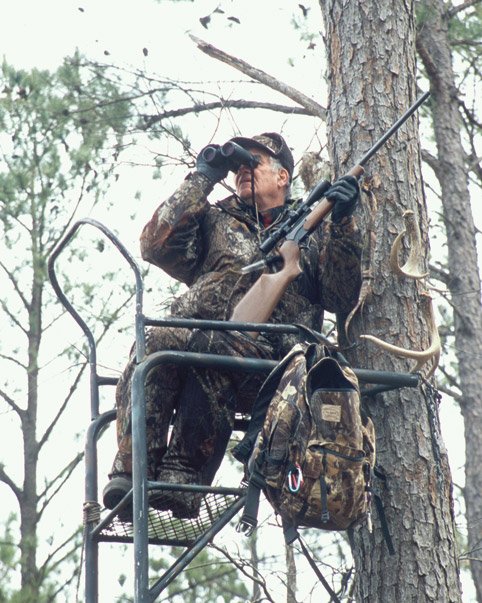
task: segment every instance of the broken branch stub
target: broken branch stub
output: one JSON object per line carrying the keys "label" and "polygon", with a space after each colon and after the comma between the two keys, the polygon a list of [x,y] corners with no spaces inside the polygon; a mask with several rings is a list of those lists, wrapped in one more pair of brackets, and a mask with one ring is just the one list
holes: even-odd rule
{"label": "broken branch stub", "polygon": [[261,70],[252,66],[243,60],[235,57],[221,50],[192,34],[188,35],[201,51],[210,56],[229,65],[237,70],[267,86],[289,98],[303,107],[311,114],[320,118],[326,121],[326,109],[318,103],[304,94],[294,88]]}

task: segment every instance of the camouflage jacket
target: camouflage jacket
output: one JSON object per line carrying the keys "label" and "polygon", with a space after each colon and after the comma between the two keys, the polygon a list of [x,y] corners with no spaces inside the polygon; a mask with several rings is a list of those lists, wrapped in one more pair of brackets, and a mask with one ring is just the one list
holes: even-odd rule
{"label": "camouflage jacket", "polygon": [[[143,259],[161,268],[172,277],[186,284],[189,288],[172,303],[171,316],[215,320],[228,320],[236,304],[258,277],[259,273],[241,275],[240,268],[260,259],[259,244],[275,224],[266,228],[257,221],[249,206],[233,195],[213,205],[206,200],[213,187],[204,175],[195,172],[190,174],[173,195],[159,206],[141,234],[141,251]],[[303,272],[287,289],[272,316],[270,322],[291,324],[300,323],[320,331],[325,310],[338,313],[349,312],[357,301],[361,281],[360,270],[361,245],[359,232],[353,221],[343,225],[325,224],[310,236],[309,243],[301,252]],[[292,337],[270,335],[268,339],[282,357],[295,344]]]}

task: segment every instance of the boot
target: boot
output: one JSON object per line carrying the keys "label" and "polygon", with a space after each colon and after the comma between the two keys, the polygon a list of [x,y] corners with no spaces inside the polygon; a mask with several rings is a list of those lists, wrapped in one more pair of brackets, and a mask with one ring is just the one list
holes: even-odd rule
{"label": "boot", "polygon": [[[152,490],[149,494],[149,506],[160,511],[171,511],[174,518],[193,518],[198,517],[203,497],[202,493],[167,490]],[[156,481],[176,484],[199,485],[201,482],[200,474],[193,471],[185,470],[175,470],[163,469],[160,472]]]}
{"label": "boot", "polygon": [[[110,481],[108,482],[103,491],[103,502],[105,507],[109,509],[114,509],[117,505],[132,488],[132,478],[127,474],[119,474],[111,477]],[[118,516],[121,521],[132,521],[133,510],[132,499],[121,509]]]}

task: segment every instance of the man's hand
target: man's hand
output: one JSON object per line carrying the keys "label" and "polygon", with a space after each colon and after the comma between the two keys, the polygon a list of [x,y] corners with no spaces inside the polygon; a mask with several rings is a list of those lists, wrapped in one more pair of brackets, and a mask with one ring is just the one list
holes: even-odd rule
{"label": "man's hand", "polygon": [[[229,169],[229,164],[228,159],[221,155],[219,145],[212,144],[202,150],[198,156],[196,162],[196,171],[197,171],[203,174],[214,184],[218,183],[227,176]],[[204,155],[204,151],[209,148],[211,151],[214,147],[217,151],[214,158],[208,162]]]}
{"label": "man's hand", "polygon": [[333,223],[340,223],[345,217],[349,218],[353,214],[359,195],[360,191],[357,179],[353,176],[343,176],[329,188],[325,196],[327,200],[334,202],[331,217]]}

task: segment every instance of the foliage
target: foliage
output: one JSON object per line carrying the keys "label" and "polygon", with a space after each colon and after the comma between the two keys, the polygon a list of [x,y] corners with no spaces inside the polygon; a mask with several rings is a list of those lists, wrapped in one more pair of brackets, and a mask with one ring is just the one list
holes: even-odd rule
{"label": "foliage", "polygon": [[[56,327],[60,311],[47,284],[47,260],[54,247],[81,209],[87,211],[100,201],[108,186],[127,131],[130,109],[115,81],[105,76],[106,70],[94,74],[83,68],[80,55],[75,55],[54,72],[36,70],[17,70],[4,60],[0,72],[0,150],[3,161],[0,168],[0,220],[1,246],[0,273],[4,279],[0,301],[4,314],[0,355],[8,369],[3,371],[0,386],[0,399],[12,426],[7,445],[12,446],[15,440],[22,442],[24,459],[23,474],[20,478],[15,455],[8,454],[8,463],[0,465],[0,482],[15,497],[19,511],[19,535],[15,532],[15,555],[1,557],[12,581],[20,569],[20,587],[3,584],[3,595],[10,601],[54,601],[75,577],[76,568],[65,578],[67,561],[77,564],[78,530],[65,536],[55,533],[50,542],[42,544],[43,560],[39,561],[38,528],[52,501],[68,481],[83,456],[72,449],[66,456],[58,455],[49,462],[47,475],[41,477],[39,463],[51,440],[63,433],[58,429],[86,365],[77,354],[71,354],[69,359],[78,365],[73,382],[64,392],[60,386],[48,392],[39,376],[62,355],[57,348],[46,346],[57,339]],[[94,296],[85,274],[82,251],[69,257],[72,289],[77,286],[84,303],[100,316],[100,336],[110,327],[120,308],[131,295],[128,287],[123,287],[126,299],[107,304],[110,294]],[[46,392],[51,402],[40,421],[38,410],[40,399]],[[63,574],[57,581],[57,570]],[[67,359],[62,361],[64,371]]]}

